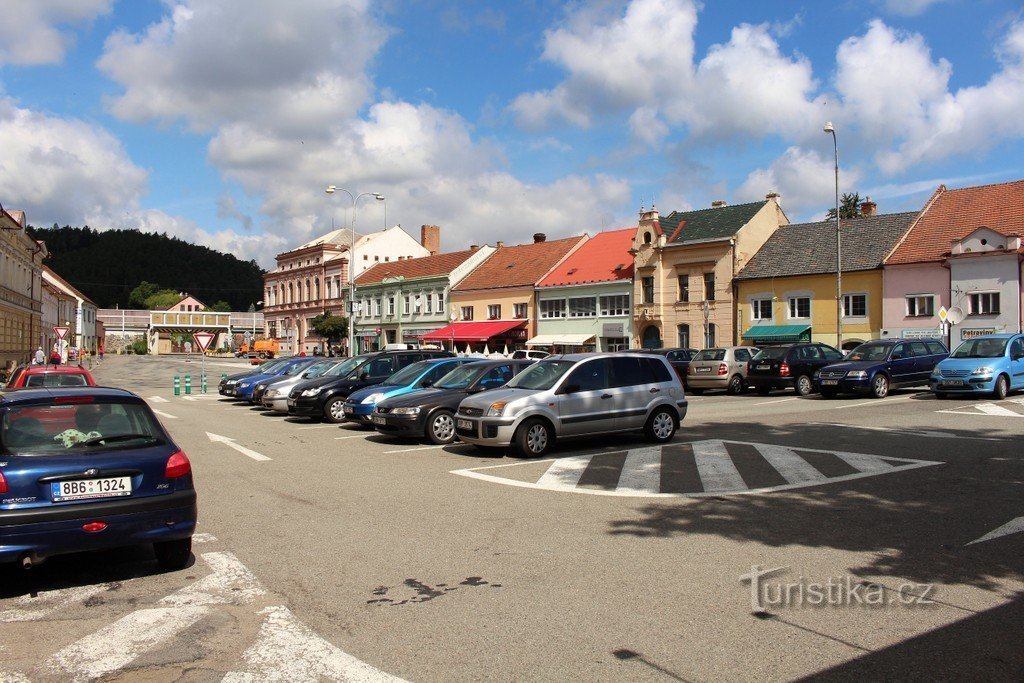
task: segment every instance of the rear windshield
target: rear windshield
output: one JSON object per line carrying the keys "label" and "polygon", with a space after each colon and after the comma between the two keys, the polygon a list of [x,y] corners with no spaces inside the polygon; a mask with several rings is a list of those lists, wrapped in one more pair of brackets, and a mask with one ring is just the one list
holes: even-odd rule
{"label": "rear windshield", "polygon": [[79,386],[87,386],[88,383],[84,374],[76,373],[53,373],[33,374],[31,373],[26,376],[25,387],[56,387]]}
{"label": "rear windshield", "polygon": [[754,357],[752,361],[765,360],[781,360],[785,358],[789,350],[789,347],[771,347],[760,350]]}
{"label": "rear windshield", "polygon": [[706,349],[700,351],[693,357],[693,361],[721,361],[725,359],[726,352],[725,349]]}
{"label": "rear windshield", "polygon": [[164,434],[146,406],[134,403],[55,403],[9,407],[0,413],[0,448],[6,454],[42,456],[73,453],[85,454],[116,449],[140,447],[165,443]]}
{"label": "rear windshield", "polygon": [[515,376],[506,386],[510,388],[541,390],[549,389],[569,370],[575,365],[575,361],[557,360],[541,360]]}

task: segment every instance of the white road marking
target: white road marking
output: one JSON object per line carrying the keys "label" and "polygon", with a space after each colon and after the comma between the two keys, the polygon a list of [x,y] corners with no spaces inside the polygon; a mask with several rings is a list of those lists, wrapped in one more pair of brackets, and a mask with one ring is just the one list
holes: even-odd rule
{"label": "white road marking", "polygon": [[203,553],[202,558],[214,572],[160,600],[160,604],[205,606],[219,604],[247,604],[266,592],[252,573],[230,552]]}
{"label": "white road marking", "polygon": [[617,492],[636,495],[659,490],[661,481],[661,447],[648,447],[628,450],[616,489]]}
{"label": "white road marking", "polygon": [[164,403],[169,402],[168,399],[164,398],[160,396],[152,396],[148,398],[148,402],[149,401],[157,403]]}
{"label": "white road marking", "polygon": [[780,399],[776,399],[768,401],[753,404],[754,406],[765,405],[795,400],[802,398],[798,396],[799,397],[795,397]]}
{"label": "white road marking", "polygon": [[851,409],[861,407],[884,406],[895,402],[915,399],[917,395],[907,395],[909,396],[891,397],[884,399],[870,399],[862,400],[842,405],[832,406],[822,409],[831,410],[838,410]]}
{"label": "white road marking", "polygon": [[1013,411],[1007,408],[991,403],[982,403],[974,407],[983,414],[996,416],[1019,417],[1024,417],[1024,415]]}
{"label": "white road marking", "polygon": [[110,583],[39,592],[35,598],[28,596],[22,596],[13,601],[17,607],[0,611],[0,623],[22,622],[38,620],[77,602],[83,602],[89,598],[110,588]]}
{"label": "white road marking", "polygon": [[195,533],[192,537],[193,543],[209,543],[216,542],[217,538],[211,534],[207,533]]}
{"label": "white road marking", "polygon": [[206,434],[211,441],[223,443],[229,447],[257,461],[267,461],[272,459],[255,451],[235,443],[233,439],[223,436],[206,432]]}
{"label": "white road marking", "polygon": [[162,417],[169,419],[178,419],[177,416],[167,413],[155,409],[151,409],[154,413]]}
{"label": "white road marking", "polygon": [[559,490],[569,489],[574,490],[593,455],[585,455],[554,460],[546,471],[537,482],[537,487]]}
{"label": "white road marking", "polygon": [[841,459],[852,467],[863,473],[872,473],[890,470],[895,466],[877,456],[866,454],[834,451],[832,454]]}
{"label": "white road marking", "polygon": [[413,447],[404,449],[384,451],[384,454],[388,454],[409,452],[427,450],[432,450],[444,448],[444,445],[432,445],[434,446]]}
{"label": "white road marking", "polygon": [[747,486],[735,466],[723,442],[719,441],[705,441],[692,444],[693,454],[702,484],[705,492],[718,492],[747,489]]}
{"label": "white road marking", "polygon": [[331,428],[338,429],[338,425],[334,424],[329,424],[325,425],[318,425],[299,427],[296,429],[300,430],[323,429]]}
{"label": "white road marking", "polygon": [[1024,515],[1012,520],[979,538],[966,544],[967,545],[988,541],[1002,536],[1024,532]]}
{"label": "white road marking", "polygon": [[946,438],[965,439],[989,441],[1000,441],[1001,439],[989,437],[970,436],[923,430],[904,429],[884,427],[856,425],[841,423],[808,423],[812,425],[835,427],[876,431],[913,436],[936,438]]}
{"label": "white road marking", "polygon": [[767,462],[774,468],[791,484],[803,482],[808,483],[815,483],[827,481],[829,479],[793,450],[787,447],[763,444],[759,444],[754,447]]}
{"label": "white road marking", "polygon": [[335,440],[340,440],[356,438],[365,438],[366,435],[361,434],[359,435],[352,435],[348,436],[334,437]]}
{"label": "white road marking", "polygon": [[377,682],[399,682],[403,680],[379,670],[341,650],[319,636],[298,620],[286,606],[272,606],[261,611],[266,617],[257,640],[243,655],[251,671],[245,672],[230,672],[222,678],[222,683],[293,682],[316,682],[324,680]]}

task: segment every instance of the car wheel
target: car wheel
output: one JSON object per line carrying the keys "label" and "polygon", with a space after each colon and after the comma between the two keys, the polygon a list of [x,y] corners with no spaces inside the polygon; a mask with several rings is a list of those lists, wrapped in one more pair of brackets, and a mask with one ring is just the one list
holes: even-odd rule
{"label": "car wheel", "polygon": [[796,392],[799,396],[807,396],[813,392],[814,385],[812,379],[806,375],[800,375],[795,380],[794,385]]}
{"label": "car wheel", "polygon": [[664,443],[670,441],[674,436],[676,429],[676,422],[675,417],[669,409],[663,407],[655,410],[648,419],[645,425],[644,430],[645,435],[648,440],[655,443]]}
{"label": "car wheel", "polygon": [[331,423],[340,423],[345,420],[343,404],[344,406],[344,398],[340,397],[336,397],[336,398],[329,400],[324,409],[324,414],[325,420]]}
{"label": "car wheel", "polygon": [[548,451],[554,439],[551,429],[543,420],[533,418],[524,422],[517,431],[514,438],[514,444],[517,451],[525,457],[539,457]]}
{"label": "car wheel", "polygon": [[433,444],[448,444],[453,442],[455,438],[455,424],[453,414],[447,410],[441,410],[429,418],[426,432],[426,436]]}
{"label": "car wheel", "polygon": [[883,374],[877,374],[872,381],[872,396],[875,398],[883,398],[887,396],[889,392],[889,380],[887,376]]}
{"label": "car wheel", "polygon": [[265,352],[262,352],[258,353],[258,358],[263,359],[267,358],[266,357],[266,353]]}
{"label": "car wheel", "polygon": [[757,389],[756,390],[759,396],[768,396],[770,392],[770,388],[766,387],[757,387]]}
{"label": "car wheel", "polygon": [[820,392],[823,398],[828,399],[834,399],[837,395],[837,391],[834,389],[822,389]]}
{"label": "car wheel", "polygon": [[1000,375],[996,380],[994,387],[993,395],[996,400],[1002,400],[1006,398],[1009,392],[1008,381],[1006,375]]}
{"label": "car wheel", "polygon": [[703,395],[704,391],[704,389],[700,388],[693,388],[689,390],[689,394],[690,393],[697,396]]}
{"label": "car wheel", "polygon": [[191,557],[192,538],[188,538],[171,541],[158,542],[154,543],[154,552],[159,566],[165,569],[172,570],[184,569],[187,565]]}
{"label": "car wheel", "polygon": [[738,373],[731,378],[727,387],[727,394],[734,395],[742,394],[745,388],[743,379]]}

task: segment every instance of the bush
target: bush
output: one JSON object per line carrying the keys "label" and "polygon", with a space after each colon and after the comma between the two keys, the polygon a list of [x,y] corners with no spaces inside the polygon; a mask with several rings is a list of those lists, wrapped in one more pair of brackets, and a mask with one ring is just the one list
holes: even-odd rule
{"label": "bush", "polygon": [[146,355],[148,351],[146,341],[141,339],[133,342],[131,346],[133,352],[138,355]]}

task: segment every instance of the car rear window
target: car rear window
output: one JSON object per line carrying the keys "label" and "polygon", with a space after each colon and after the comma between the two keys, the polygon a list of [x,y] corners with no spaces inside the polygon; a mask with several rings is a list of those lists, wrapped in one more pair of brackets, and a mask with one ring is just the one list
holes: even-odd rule
{"label": "car rear window", "polygon": [[30,373],[26,376],[25,387],[57,387],[80,386],[87,386],[88,383],[84,374],[76,373],[52,373],[34,374]]}
{"label": "car rear window", "polygon": [[52,403],[10,406],[0,414],[0,445],[6,454],[41,456],[73,453],[77,455],[103,452],[110,450],[153,445],[166,442],[163,433],[148,409],[143,405],[135,403],[100,402],[60,403],[61,397],[57,397]]}
{"label": "car rear window", "polygon": [[721,361],[725,359],[726,352],[725,349],[705,349],[698,352],[693,359],[694,362],[701,361]]}
{"label": "car rear window", "polygon": [[785,358],[791,347],[770,347],[762,349],[754,356],[753,361],[766,360],[781,360]]}
{"label": "car rear window", "polygon": [[944,354],[948,351],[941,343],[937,341],[926,341],[925,343],[928,349],[931,354]]}

